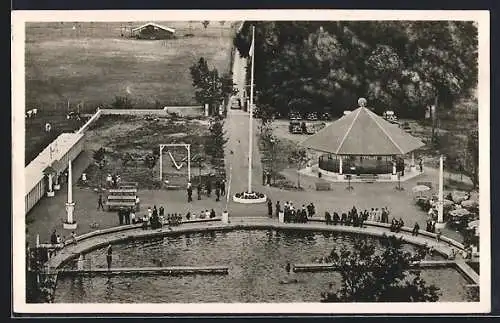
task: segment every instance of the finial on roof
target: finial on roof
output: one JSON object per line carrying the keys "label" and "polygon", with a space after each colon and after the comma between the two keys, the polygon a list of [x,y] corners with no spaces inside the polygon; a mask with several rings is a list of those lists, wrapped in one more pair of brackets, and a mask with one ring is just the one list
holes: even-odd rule
{"label": "finial on roof", "polygon": [[366,107],[367,103],[367,100],[366,99],[361,97],[361,98],[358,99],[358,103],[359,107]]}

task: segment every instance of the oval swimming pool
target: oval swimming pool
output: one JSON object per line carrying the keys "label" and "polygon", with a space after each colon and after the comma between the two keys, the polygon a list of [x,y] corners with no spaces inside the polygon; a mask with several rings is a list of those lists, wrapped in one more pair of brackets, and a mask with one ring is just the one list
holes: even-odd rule
{"label": "oval swimming pool", "polygon": [[[147,303],[234,302],[320,302],[321,293],[327,291],[331,282],[335,288],[340,286],[340,275],[334,272],[318,273],[296,273],[292,275],[299,281],[295,284],[279,284],[286,276],[285,267],[286,263],[309,263],[320,257],[328,255],[333,248],[352,248],[355,235],[330,232],[318,233],[282,230],[237,230],[235,231],[182,234],[120,244],[113,246],[113,267],[149,267],[158,265],[157,261],[161,259],[163,266],[199,266],[224,265],[229,267],[229,275],[203,275],[176,277],[164,276],[126,276],[64,277],[59,279],[55,294],[55,303]],[[422,269],[422,277],[429,283],[434,284],[441,289],[440,301],[466,301],[465,285],[469,282],[453,268]],[[106,267],[106,249],[98,249],[87,254],[86,258],[92,267]],[[379,252],[383,248],[377,238],[366,238],[377,243]],[[405,245],[404,249],[413,249],[412,245]],[[432,259],[441,259],[439,255]]]}

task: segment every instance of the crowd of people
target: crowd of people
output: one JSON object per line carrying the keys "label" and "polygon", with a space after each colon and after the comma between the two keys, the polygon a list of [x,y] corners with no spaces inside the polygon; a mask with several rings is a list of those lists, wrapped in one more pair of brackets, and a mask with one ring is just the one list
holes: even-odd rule
{"label": "crowd of people", "polygon": [[366,221],[388,223],[389,215],[390,213],[387,207],[379,209],[377,208],[373,208],[369,211],[366,209],[360,212],[354,205],[349,211],[340,213],[335,212],[331,213],[327,211],[325,213],[325,220],[326,224],[331,225],[348,225],[358,227],[363,227],[363,223]]}
{"label": "crowd of people", "polygon": [[[218,179],[210,179],[211,175],[206,181],[204,187],[200,180],[196,187],[197,195],[197,200],[201,200],[204,194],[210,198],[212,194],[212,190],[214,190],[216,201],[220,201],[221,196],[226,196],[226,183],[225,179],[220,180]],[[191,182],[188,182],[186,190],[187,194],[187,201],[192,203],[193,199],[193,186]],[[214,187],[212,187],[212,183],[214,180]]]}
{"label": "crowd of people", "polygon": [[[283,207],[278,200],[275,205],[274,213],[276,217],[279,217],[279,213],[283,213],[285,223],[306,223],[308,219],[316,214],[316,209],[313,203],[306,204],[302,204],[302,207],[295,207],[292,201],[285,201]],[[268,198],[267,202],[268,214],[269,217],[273,217],[273,205],[272,200]]]}
{"label": "crowd of people", "polygon": [[[165,214],[165,208],[161,205],[158,209],[155,204],[153,207],[149,207],[146,213],[142,217],[136,215],[133,207],[127,208],[123,207],[119,209],[117,213],[119,222],[120,225],[137,224],[142,223],[144,229],[151,227],[152,229],[156,229],[160,228],[164,225],[173,226],[177,226],[181,224],[183,220],[183,215],[180,213],[171,213]],[[209,210],[205,209],[200,211],[199,216],[195,213],[187,212],[185,218],[187,221],[199,219],[211,219],[217,216],[214,209]]]}

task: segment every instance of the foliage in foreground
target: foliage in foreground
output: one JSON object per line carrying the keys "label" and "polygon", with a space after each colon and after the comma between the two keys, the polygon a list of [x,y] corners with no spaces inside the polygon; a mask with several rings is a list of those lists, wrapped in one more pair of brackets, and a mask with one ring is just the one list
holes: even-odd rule
{"label": "foliage in foreground", "polygon": [[434,285],[428,285],[420,276],[420,269],[410,269],[412,263],[420,261],[425,257],[425,249],[420,249],[415,253],[402,250],[403,241],[391,236],[382,240],[384,251],[380,254],[375,253],[376,246],[365,239],[356,240],[353,251],[342,249],[339,253],[334,248],[326,261],[336,263],[342,278],[341,287],[335,291],[329,291],[323,294],[322,302],[435,302],[439,300],[440,293],[438,288]]}

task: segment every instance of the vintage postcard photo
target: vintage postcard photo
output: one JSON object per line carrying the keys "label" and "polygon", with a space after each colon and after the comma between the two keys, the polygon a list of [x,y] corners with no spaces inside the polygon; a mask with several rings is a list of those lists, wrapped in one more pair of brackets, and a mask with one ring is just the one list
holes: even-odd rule
{"label": "vintage postcard photo", "polygon": [[12,12],[13,148],[13,234],[14,312],[28,313],[486,313],[491,307],[489,118],[490,106],[490,25],[488,11],[247,10],[190,11],[16,11]]}

